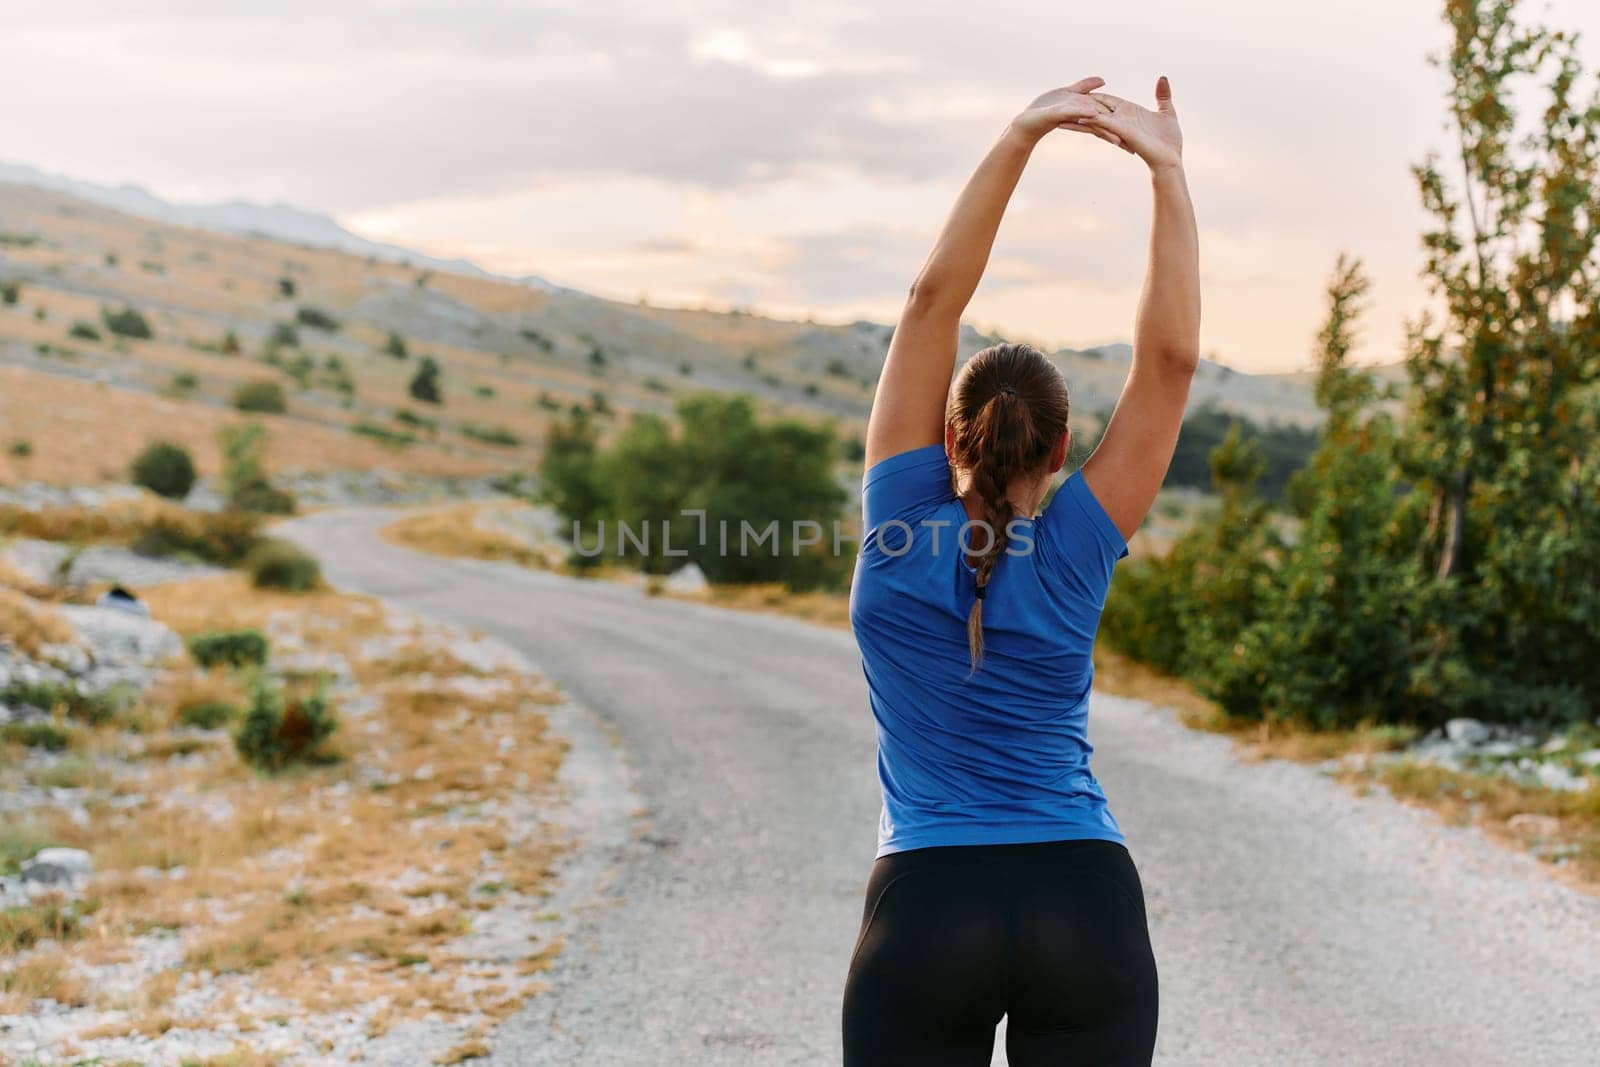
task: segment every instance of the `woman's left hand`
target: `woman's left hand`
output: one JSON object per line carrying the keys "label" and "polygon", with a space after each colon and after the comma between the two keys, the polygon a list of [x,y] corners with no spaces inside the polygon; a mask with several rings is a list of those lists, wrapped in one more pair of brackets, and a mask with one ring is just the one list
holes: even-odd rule
{"label": "woman's left hand", "polygon": [[1156,109],[1152,111],[1130,101],[1108,94],[1096,92],[1090,94],[1093,99],[1105,106],[1105,110],[1077,120],[1096,132],[1115,136],[1124,148],[1138,155],[1153,169],[1181,166],[1183,139],[1167,78],[1163,76],[1158,80],[1156,88]]}

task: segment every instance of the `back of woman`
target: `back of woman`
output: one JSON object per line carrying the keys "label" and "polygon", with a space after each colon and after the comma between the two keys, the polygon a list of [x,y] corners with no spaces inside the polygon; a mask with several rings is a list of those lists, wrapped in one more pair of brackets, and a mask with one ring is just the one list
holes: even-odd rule
{"label": "back of woman", "polygon": [[882,761],[897,771],[886,784],[878,854],[939,845],[982,843],[1001,832],[1013,843],[1083,836],[1121,842],[1122,837],[1088,765],[1087,701],[1092,678],[1092,646],[1113,566],[1126,552],[1126,543],[1078,474],[1069,478],[1037,521],[1016,519],[1005,558],[991,572],[982,609],[984,652],[976,670],[970,662],[968,621],[976,596],[976,572],[963,548],[987,539],[986,530],[972,523],[954,492],[944,448],[938,444],[898,455],[875,466],[864,479],[864,535],[852,591],[852,624],[861,650]]}
{"label": "back of woman", "polygon": [[[911,293],[890,347],[867,430],[862,542],[850,612],[877,728],[882,814],[863,918],[846,985],[842,1030],[846,1065],[989,1065],[997,1024],[1007,1018],[1007,1056],[1013,1065],[1149,1064],[1154,1050],[1158,993],[1139,875],[1092,767],[1087,723],[1094,637],[1114,567],[1152,504],[1170,462],[1198,355],[1198,251],[1170,88],[1161,78],[1154,112],[1096,90],[1104,83],[1092,78],[1043,95],[1013,121],[966,185]],[[962,313],[982,276],[1004,209],[1034,145],[1057,129],[1086,132],[1137,155],[1149,166],[1154,205],[1151,251],[1128,380],[1095,453],[1042,506],[1071,446],[1067,385],[1045,356],[1024,345],[998,345],[972,356],[951,385]]]}

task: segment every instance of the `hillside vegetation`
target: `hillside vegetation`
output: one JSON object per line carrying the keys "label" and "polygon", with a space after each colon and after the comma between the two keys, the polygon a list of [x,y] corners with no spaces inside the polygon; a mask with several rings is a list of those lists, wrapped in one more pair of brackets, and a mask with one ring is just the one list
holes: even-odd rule
{"label": "hillside vegetation", "polygon": [[[264,416],[271,430],[271,470],[384,469],[429,475],[486,475],[531,467],[552,420],[580,407],[594,415],[598,432],[608,437],[634,412],[669,413],[682,395],[706,391],[748,393],[763,415],[831,422],[843,441],[859,433],[892,328],[868,322],[837,325],[782,321],[745,313],[663,309],[608,301],[578,292],[157,221],[31,185],[0,185],[0,483],[120,481],[133,458],[156,436],[189,448],[202,476],[217,473],[219,427]],[[1318,417],[1307,382],[1300,376],[1251,376],[1207,363],[1195,388],[1195,401],[1261,421],[1311,425]],[[1126,344],[1056,355],[1088,423],[1113,403],[1128,366]],[[996,339],[968,327],[960,339],[963,358]]]}

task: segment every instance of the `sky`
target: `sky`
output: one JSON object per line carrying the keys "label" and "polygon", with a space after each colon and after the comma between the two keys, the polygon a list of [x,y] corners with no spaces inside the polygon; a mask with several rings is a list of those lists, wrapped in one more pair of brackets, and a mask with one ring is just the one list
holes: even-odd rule
{"label": "sky", "polygon": [[[8,101],[0,158],[95,181],[137,183],[170,200],[276,200],[330,213],[363,235],[631,301],[755,310],[795,318],[891,320],[960,185],[1009,118],[1039,92],[1096,73],[1111,92],[1149,104],[1157,75],[1171,77],[1203,242],[1204,353],[1240,370],[1273,371],[1307,367],[1328,273],[1341,250],[1363,257],[1374,284],[1358,359],[1385,363],[1401,356],[1405,321],[1426,306],[1418,235],[1423,221],[1409,167],[1443,142],[1442,79],[1424,60],[1444,42],[1437,0],[1135,0],[1125,3],[700,0],[541,2],[498,0],[275,0],[271,4],[202,0],[6,0],[0,7],[0,98]],[[968,321],[1022,340],[1080,346],[1129,338],[1144,265],[1150,194],[1142,163],[1090,137],[1059,133],[1042,142],[1016,194]],[[1528,9],[1585,34],[1590,68],[1600,67],[1600,3],[1533,0]]]}

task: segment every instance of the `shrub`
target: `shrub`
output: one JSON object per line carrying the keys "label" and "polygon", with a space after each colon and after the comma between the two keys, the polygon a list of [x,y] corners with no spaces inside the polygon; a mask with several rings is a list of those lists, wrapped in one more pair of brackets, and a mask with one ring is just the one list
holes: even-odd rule
{"label": "shrub", "polygon": [[7,281],[0,284],[0,301],[6,306],[15,306],[18,302],[21,290],[21,283],[14,281]]}
{"label": "shrub", "polygon": [[237,707],[224,701],[211,700],[185,706],[179,709],[178,720],[182,725],[203,729],[217,729],[235,720],[241,714]]}
{"label": "shrub", "polygon": [[172,393],[179,394],[186,394],[199,386],[199,379],[197,375],[191,372],[178,372],[173,375],[169,388]]}
{"label": "shrub", "polygon": [[278,414],[285,413],[287,405],[283,389],[279,383],[267,379],[240,384],[235,390],[232,399],[233,406],[239,411]]}
{"label": "shrub", "polygon": [[169,441],[156,441],[147,446],[133,462],[130,468],[130,482],[149,489],[164,497],[181,500],[190,492],[196,479],[196,469],[190,453],[182,446]]}
{"label": "shrub", "polygon": [[302,305],[297,309],[296,318],[298,323],[305,326],[329,332],[337,331],[340,327],[340,321],[327,312],[314,306]]}
{"label": "shrub", "polygon": [[68,748],[72,740],[72,731],[49,720],[37,719],[31,721],[0,724],[0,740],[21,744],[27,747],[44,749],[50,751],[62,751]]}
{"label": "shrub", "polygon": [[259,629],[245,629],[203,632],[189,638],[188,645],[191,655],[198,664],[207,668],[219,665],[234,667],[265,664],[269,648],[266,636]]}
{"label": "shrub", "polygon": [[409,354],[404,340],[398,332],[390,330],[384,349],[386,354],[396,359],[403,360],[408,358]]}
{"label": "shrub", "polygon": [[352,432],[368,437],[395,448],[404,448],[416,443],[415,435],[400,431],[366,420],[361,420],[353,425]]}
{"label": "shrub", "polygon": [[67,718],[93,725],[99,725],[111,720],[124,705],[123,695],[118,689],[94,693],[83,690],[71,683],[35,682],[13,682],[0,691],[0,703],[15,706],[20,705],[32,707],[48,713],[59,709]]}
{"label": "shrub", "polygon": [[436,431],[438,427],[438,422],[407,409],[397,409],[394,414],[395,420],[406,425],[429,431]]}
{"label": "shrub", "polygon": [[236,749],[246,762],[269,773],[278,771],[296,762],[323,762],[328,757],[319,750],[338,727],[337,715],[322,690],[310,696],[286,698],[283,693],[262,682],[252,690],[249,706],[235,738]]}
{"label": "shrub", "polygon": [[74,338],[91,341],[101,341],[101,333],[93,324],[83,320],[76,320],[68,330],[68,335]]}
{"label": "shrub", "polygon": [[315,559],[290,542],[269,538],[255,547],[245,558],[244,565],[251,577],[253,585],[258,588],[272,588],[300,592],[311,590],[320,584],[320,567]]}
{"label": "shrub", "polygon": [[421,364],[409,385],[409,393],[414,399],[433,404],[442,404],[443,400],[440,387],[440,365],[430,356],[422,359]]}
{"label": "shrub", "polygon": [[494,426],[480,426],[470,423],[463,423],[459,428],[463,436],[488,444],[510,447],[514,447],[520,444],[519,438],[512,432],[504,427]]}
{"label": "shrub", "polygon": [[275,323],[269,332],[268,341],[269,346],[290,347],[298,347],[300,342],[298,332],[293,324],[287,323]]}
{"label": "shrub", "polygon": [[62,542],[115,544],[126,546],[145,556],[187,555],[225,565],[235,565],[259,540],[259,518],[233,509],[219,512],[192,512],[170,505],[152,506],[148,501],[136,506],[24,508],[18,505],[0,504],[0,534]]}
{"label": "shrub", "polygon": [[9,452],[13,457],[22,458],[26,458],[32,455],[33,449],[32,443],[24,439],[16,439],[9,445]]}
{"label": "shrub", "polygon": [[296,282],[291,278],[286,276],[282,276],[278,279],[277,284],[280,296],[286,299],[292,298],[296,295],[297,289]]}
{"label": "shrub", "polygon": [[296,504],[291,495],[272,486],[265,473],[266,431],[258,424],[249,424],[221,428],[220,435],[224,456],[223,482],[225,495],[231,507],[242,511],[266,514],[291,514]]}
{"label": "shrub", "polygon": [[155,334],[143,314],[129,304],[119,309],[102,308],[101,315],[106,328],[113,334],[122,337],[137,339],[151,339]]}

